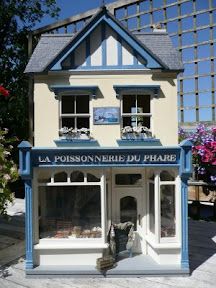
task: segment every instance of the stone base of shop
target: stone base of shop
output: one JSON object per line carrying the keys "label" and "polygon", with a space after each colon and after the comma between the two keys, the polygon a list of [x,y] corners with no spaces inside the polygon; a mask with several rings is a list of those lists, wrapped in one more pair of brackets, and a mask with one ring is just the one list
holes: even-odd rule
{"label": "stone base of shop", "polygon": [[181,276],[185,275],[185,276],[189,275],[189,269],[180,267],[179,265],[161,265],[155,262],[150,256],[146,255],[135,255],[130,258],[124,258],[124,256],[118,260],[115,267],[111,269],[104,271],[98,271],[95,266],[86,265],[70,266],[69,265],[65,266],[43,266],[41,265],[32,269],[26,270],[26,276],[35,278],[40,277],[66,277],[129,277],[133,277],[156,276],[174,276],[178,275]]}

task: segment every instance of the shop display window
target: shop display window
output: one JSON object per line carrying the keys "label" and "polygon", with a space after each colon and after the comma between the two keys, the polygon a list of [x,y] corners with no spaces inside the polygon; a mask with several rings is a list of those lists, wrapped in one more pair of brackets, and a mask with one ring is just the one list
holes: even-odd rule
{"label": "shop display window", "polygon": [[80,186],[43,186],[39,187],[39,232],[40,238],[66,238],[70,239],[81,238],[101,238],[101,205],[100,186],[93,185],[93,186],[86,185]]}
{"label": "shop display window", "polygon": [[150,182],[149,185],[149,229],[151,233],[155,234],[155,198],[154,183]]}
{"label": "shop display window", "polygon": [[173,185],[161,185],[160,189],[161,205],[161,237],[175,237],[176,233],[175,222],[175,186]]}

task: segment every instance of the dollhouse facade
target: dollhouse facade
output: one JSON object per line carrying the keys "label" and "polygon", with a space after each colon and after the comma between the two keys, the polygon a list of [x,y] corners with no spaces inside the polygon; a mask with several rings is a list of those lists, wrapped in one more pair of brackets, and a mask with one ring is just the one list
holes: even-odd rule
{"label": "dollhouse facade", "polygon": [[[107,275],[183,274],[189,272],[187,229],[187,181],[191,173],[191,143],[186,141],[178,145],[177,132],[177,76],[183,69],[178,53],[174,48],[166,31],[158,30],[151,33],[132,34],[103,7],[86,25],[81,31],[74,35],[57,34],[42,35],[26,68],[26,72],[34,79],[34,146],[25,140],[19,145],[20,153],[20,173],[25,182],[26,204],[26,274],[101,274],[95,268],[97,259],[109,253],[110,247],[108,235],[113,224],[129,222],[133,224],[132,257],[117,261],[117,267],[107,271]],[[127,265],[120,266],[126,260]]]}

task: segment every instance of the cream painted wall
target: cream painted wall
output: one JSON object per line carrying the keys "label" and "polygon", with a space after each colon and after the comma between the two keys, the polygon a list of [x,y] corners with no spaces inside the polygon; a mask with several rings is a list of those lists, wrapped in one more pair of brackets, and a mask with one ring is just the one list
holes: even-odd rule
{"label": "cream painted wall", "polygon": [[[178,143],[177,134],[178,127],[177,114],[177,96],[176,81],[171,78],[167,78],[167,74],[162,75],[164,78],[149,74],[111,75],[66,75],[62,76],[63,77],[51,75],[47,76],[39,76],[35,77],[35,93],[34,97],[35,107],[35,146],[55,146],[54,140],[58,139],[59,120],[58,111],[58,100],[55,99],[54,93],[49,90],[49,85],[69,85],[79,86],[98,85],[100,90],[96,99],[92,99],[90,105],[90,110],[92,114],[93,107],[112,107],[110,106],[120,107],[120,100],[116,98],[116,94],[113,88],[113,85],[134,85],[157,84],[161,85],[161,91],[158,98],[153,97],[152,102],[152,130],[154,135],[161,140],[161,143],[166,146],[175,145]],[[120,138],[120,125],[93,125],[92,116],[91,119],[91,125],[92,135],[99,143],[102,146],[110,147],[114,146],[118,146],[116,140]]]}

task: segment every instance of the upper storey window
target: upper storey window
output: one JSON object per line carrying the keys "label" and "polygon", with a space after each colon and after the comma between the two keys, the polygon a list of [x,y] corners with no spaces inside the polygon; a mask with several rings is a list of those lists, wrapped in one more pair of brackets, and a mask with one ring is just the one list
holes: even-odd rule
{"label": "upper storey window", "polygon": [[123,127],[129,126],[135,128],[137,128],[143,126],[148,128],[149,130],[151,127],[151,114],[150,99],[150,95],[123,95],[122,100],[122,111]]}
{"label": "upper storey window", "polygon": [[77,129],[89,129],[90,126],[89,121],[90,123],[89,104],[89,95],[63,95],[62,97],[61,95],[60,106],[60,128]]}

